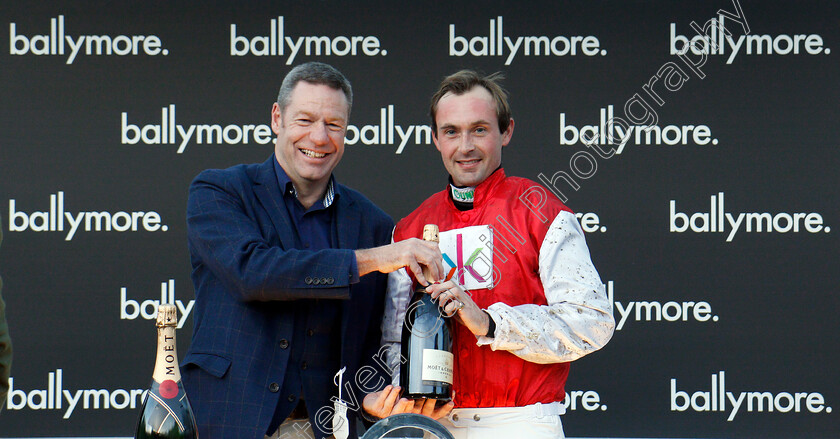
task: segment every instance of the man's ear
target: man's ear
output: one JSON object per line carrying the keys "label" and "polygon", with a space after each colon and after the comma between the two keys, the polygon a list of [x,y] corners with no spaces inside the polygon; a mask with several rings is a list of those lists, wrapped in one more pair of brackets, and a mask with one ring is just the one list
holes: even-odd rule
{"label": "man's ear", "polygon": [[435,131],[433,129],[432,131],[432,139],[438,151],[440,151],[440,147],[438,138]]}
{"label": "man's ear", "polygon": [[502,133],[502,146],[506,146],[510,141],[511,140],[514,129],[514,120],[515,119],[511,118],[508,126],[505,132]]}
{"label": "man's ear", "polygon": [[272,107],[271,112],[271,127],[274,134],[279,134],[279,131],[283,126],[282,114],[278,103],[275,102]]}

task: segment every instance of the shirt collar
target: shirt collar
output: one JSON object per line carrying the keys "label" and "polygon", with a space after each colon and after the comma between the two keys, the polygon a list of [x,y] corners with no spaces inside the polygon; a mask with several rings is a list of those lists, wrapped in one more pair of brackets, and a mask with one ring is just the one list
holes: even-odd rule
{"label": "shirt collar", "polygon": [[453,188],[468,188],[464,187],[455,186],[451,176],[448,177],[449,185],[447,188],[448,198],[459,211],[471,210],[474,206],[482,204],[487,197],[487,195],[494,186],[505,178],[505,174],[501,164],[493,173],[475,187],[471,188],[473,197],[472,201],[459,201],[454,198],[453,193]]}
{"label": "shirt collar", "polygon": [[[275,158],[273,162],[278,183],[280,190],[283,195],[290,195],[297,198],[297,193],[293,183]],[[337,194],[333,175],[331,175],[327,186],[327,189],[321,202],[322,202],[324,208],[330,207],[333,203]]]}

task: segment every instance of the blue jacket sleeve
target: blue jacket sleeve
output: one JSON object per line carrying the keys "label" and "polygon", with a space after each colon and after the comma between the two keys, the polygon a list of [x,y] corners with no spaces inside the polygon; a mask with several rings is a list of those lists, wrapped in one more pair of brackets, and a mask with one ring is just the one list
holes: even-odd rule
{"label": "blue jacket sleeve", "polygon": [[[282,231],[277,231],[270,215],[280,212],[272,212],[260,203],[247,179],[227,171],[204,171],[193,182],[190,188],[187,212],[187,229],[193,270],[208,270],[242,301],[294,300],[304,298],[349,299],[349,285],[359,281],[354,249],[332,249],[309,251],[290,248],[290,243],[281,241]],[[293,231],[284,231],[290,237]]]}

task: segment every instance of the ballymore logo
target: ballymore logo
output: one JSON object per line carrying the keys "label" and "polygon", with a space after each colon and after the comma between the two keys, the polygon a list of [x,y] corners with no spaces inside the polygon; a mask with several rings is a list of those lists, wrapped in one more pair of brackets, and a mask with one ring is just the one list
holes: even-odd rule
{"label": "ballymore logo", "polygon": [[9,199],[9,219],[8,232],[65,232],[65,241],[71,241],[78,232],[136,232],[140,231],[153,232],[160,231],[164,232],[168,231],[168,226],[161,223],[161,217],[159,213],[154,211],[113,212],[101,211],[89,211],[71,212],[65,210],[65,195],[63,190],[49,196],[49,205],[48,210],[27,212],[19,209],[16,199]]}
{"label": "ballymore logo", "polygon": [[62,14],[50,20],[49,34],[26,34],[14,22],[10,23],[10,55],[61,56],[66,58],[66,64],[72,64],[79,55],[92,56],[107,56],[168,55],[169,51],[162,47],[162,43],[159,37],[155,35],[81,35],[75,36],[68,34],[65,28],[65,18]]}
{"label": "ballymore logo", "polygon": [[608,406],[601,401],[601,397],[597,391],[593,390],[574,390],[565,392],[565,397],[561,403],[564,410],[573,411],[577,411],[581,410],[590,412],[595,411],[606,411]]}
{"label": "ballymore logo", "polygon": [[505,35],[503,17],[498,15],[497,19],[489,19],[489,31],[487,35],[468,37],[457,35],[455,24],[449,24],[449,56],[464,56],[468,54],[476,57],[497,56],[506,56],[504,65],[510,65],[517,55],[528,56],[553,56],[558,57],[582,55],[587,56],[606,55],[608,51],[601,49],[599,39],[595,36],[519,36],[511,37]]}
{"label": "ballymore logo", "polygon": [[195,144],[236,145],[254,143],[262,145],[270,143],[273,139],[273,134],[269,125],[265,124],[258,125],[252,124],[239,125],[235,124],[197,124],[185,125],[177,123],[176,114],[176,104],[171,104],[161,108],[159,123],[143,124],[130,123],[127,111],[121,113],[121,144],[126,145],[144,144],[149,145],[168,145],[177,146],[177,154],[183,153],[188,145]]}
{"label": "ballymore logo", "polygon": [[670,378],[670,410],[680,412],[691,410],[697,412],[715,412],[728,413],[727,421],[732,422],[739,413],[767,412],[790,413],[832,413],[832,407],[826,405],[825,397],[820,392],[792,392],[784,391],[776,393],[768,391],[743,391],[739,392],[727,390],[726,374],[724,370],[712,375],[709,388],[692,392],[678,389],[677,378]]}
{"label": "ballymore logo", "polygon": [[[759,55],[809,55],[830,54],[830,48],[824,47],[823,37],[817,34],[801,34],[755,35],[749,33],[749,26],[738,2],[734,0],[735,13],[721,11],[717,18],[709,20],[702,28],[692,21],[691,26],[693,33],[688,36],[677,33],[676,23],[670,23],[670,55],[685,55],[689,50],[695,55],[710,56],[727,56],[726,64],[731,64],[741,53],[752,56]],[[744,33],[735,37],[726,27],[725,18],[735,22],[742,26]]]}
{"label": "ballymore logo", "polygon": [[378,124],[348,125],[345,135],[345,143],[350,146],[359,143],[366,145],[396,146],[395,154],[401,154],[410,141],[415,145],[430,145],[432,141],[431,127],[424,124],[402,125],[396,121],[396,116],[395,106],[392,104],[380,109],[380,119]]}
{"label": "ballymore logo", "polygon": [[375,36],[293,36],[287,35],[283,16],[279,16],[275,19],[271,19],[267,35],[245,36],[240,34],[236,24],[230,24],[230,56],[287,56],[286,64],[290,66],[298,55],[313,56],[387,56],[387,50],[380,48],[381,44],[379,38]]}
{"label": "ballymore logo", "polygon": [[[718,144],[718,140],[713,138],[711,128],[704,124],[672,125],[661,126],[655,125],[629,125],[623,126],[615,121],[613,104],[600,109],[600,117],[598,125],[576,125],[568,121],[566,113],[560,113],[559,138],[560,145],[568,145],[585,144],[591,146],[609,146],[617,154],[621,154],[628,144],[639,146],[656,145],[674,146],[689,145],[705,146]],[[640,99],[630,99],[628,106],[636,103],[647,109],[646,103]],[[648,113],[653,111],[649,108]]]}
{"label": "ballymore logo", "polygon": [[14,377],[9,377],[9,391],[7,395],[6,406],[7,410],[54,410],[63,411],[63,419],[69,419],[76,410],[106,410],[111,409],[122,410],[126,409],[135,410],[141,406],[146,389],[85,389],[71,390],[65,388],[63,369],[59,368],[54,371],[48,373],[46,387],[41,389],[28,389],[24,388],[25,383],[16,382]]}
{"label": "ballymore logo", "polygon": [[156,320],[160,304],[171,304],[176,305],[179,311],[179,320],[177,324],[178,329],[182,328],[189,316],[195,304],[195,299],[189,300],[186,304],[180,299],[175,300],[175,279],[170,279],[160,284],[160,300],[154,299],[141,300],[137,299],[129,298],[128,287],[121,287],[120,292],[120,320],[134,320],[141,317],[146,320]]}
{"label": "ballymore logo", "polygon": [[720,192],[716,195],[711,195],[708,212],[685,213],[677,210],[677,200],[670,200],[669,215],[670,232],[682,233],[690,231],[696,233],[727,233],[726,242],[731,242],[738,233],[794,233],[807,232],[813,234],[823,232],[828,234],[831,230],[829,226],[825,226],[823,216],[818,212],[802,213],[789,213],[783,212],[775,213],[763,212],[741,213],[732,213],[726,211],[724,192]]}
{"label": "ballymore logo", "polygon": [[711,304],[705,301],[669,301],[665,302],[657,301],[635,301],[623,302],[615,300],[614,287],[614,281],[607,281],[607,292],[609,300],[613,307],[614,312],[618,311],[616,330],[622,330],[628,321],[645,322],[690,322],[715,322],[719,321],[719,316],[714,314]]}

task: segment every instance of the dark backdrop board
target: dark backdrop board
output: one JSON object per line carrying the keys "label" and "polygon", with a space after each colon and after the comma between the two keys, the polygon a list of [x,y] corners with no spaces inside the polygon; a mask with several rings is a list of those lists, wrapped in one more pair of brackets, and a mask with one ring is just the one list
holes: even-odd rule
{"label": "dark backdrop board", "polygon": [[[512,143],[505,148],[503,163],[508,173],[544,181],[582,217],[593,259],[611,293],[618,329],[607,348],[572,364],[564,426],[569,437],[828,438],[838,435],[838,289],[838,164],[840,6],[835,2],[719,0],[712,1],[374,2],[4,2],[0,7],[0,112],[0,211],[5,229],[0,264],[15,350],[11,391],[0,417],[0,437],[131,437],[139,408],[139,391],[148,386],[156,340],[151,319],[162,296],[191,312],[192,293],[184,216],[188,184],[200,170],[266,160],[274,146],[267,129],[271,104],[289,66],[315,59],[335,65],[352,80],[356,94],[345,156],[335,174],[399,220],[446,181],[439,155],[426,135],[428,99],[443,76],[461,68],[505,72],[516,124]],[[257,56],[271,49],[272,22],[285,41],[304,43],[292,59],[288,42],[279,55]],[[188,311],[179,334],[179,352],[186,352],[193,319]],[[695,52],[676,54],[694,36]],[[589,147],[579,137],[597,131]],[[603,129],[610,118],[624,128]],[[691,22],[711,37],[700,39]]]}

